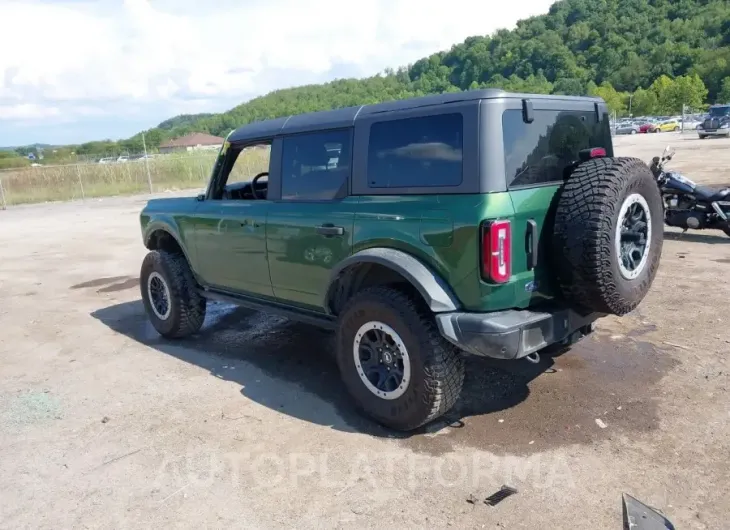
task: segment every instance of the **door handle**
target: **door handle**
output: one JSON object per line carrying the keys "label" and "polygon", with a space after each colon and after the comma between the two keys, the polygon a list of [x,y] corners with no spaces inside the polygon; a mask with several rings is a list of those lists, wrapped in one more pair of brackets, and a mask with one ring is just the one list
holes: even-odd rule
{"label": "door handle", "polygon": [[531,219],[527,221],[526,240],[526,244],[528,257],[527,270],[533,270],[537,267],[538,261],[538,252],[539,244],[538,227],[535,220]]}
{"label": "door handle", "polygon": [[260,225],[253,220],[249,219],[246,219],[242,221],[241,220],[240,225],[243,227],[250,226],[254,228],[258,228],[259,226]]}
{"label": "door handle", "polygon": [[317,234],[323,235],[327,237],[338,236],[342,236],[344,233],[344,228],[340,226],[335,226],[329,223],[316,227]]}

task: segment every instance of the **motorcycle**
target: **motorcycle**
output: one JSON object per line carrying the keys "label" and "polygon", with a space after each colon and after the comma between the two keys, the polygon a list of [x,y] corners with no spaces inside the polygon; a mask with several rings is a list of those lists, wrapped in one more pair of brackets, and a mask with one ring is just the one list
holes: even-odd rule
{"label": "motorcycle", "polygon": [[668,146],[660,157],[654,157],[650,168],[661,191],[664,208],[664,220],[666,225],[682,228],[685,232],[689,229],[719,229],[730,237],[730,187],[721,189],[707,187],[699,185],[677,171],[666,171],[665,166],[675,156],[675,151]]}

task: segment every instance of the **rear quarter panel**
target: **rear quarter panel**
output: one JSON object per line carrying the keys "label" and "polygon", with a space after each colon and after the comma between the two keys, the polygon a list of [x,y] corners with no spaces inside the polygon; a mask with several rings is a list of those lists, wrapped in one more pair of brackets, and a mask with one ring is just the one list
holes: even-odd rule
{"label": "rear quarter panel", "polygon": [[464,309],[474,311],[488,311],[515,307],[516,280],[503,285],[491,285],[481,281],[480,240],[480,225],[483,219],[511,218],[514,213],[512,200],[507,192],[486,194],[378,196],[362,196],[355,218],[353,253],[369,248],[380,247],[394,248],[409,253],[427,265],[449,285]]}

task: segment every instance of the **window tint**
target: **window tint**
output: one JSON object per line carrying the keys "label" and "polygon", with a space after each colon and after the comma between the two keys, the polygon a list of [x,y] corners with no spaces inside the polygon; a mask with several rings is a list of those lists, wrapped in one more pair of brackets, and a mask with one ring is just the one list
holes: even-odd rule
{"label": "window tint", "polygon": [[598,122],[594,111],[567,111],[535,110],[533,123],[524,123],[522,110],[506,110],[503,116],[503,130],[507,185],[514,186],[536,185],[563,181],[565,169],[578,161],[580,151],[591,148],[603,147],[611,154],[611,145],[609,121],[607,117]]}
{"label": "window tint", "polygon": [[463,143],[463,122],[461,114],[444,114],[438,115],[375,123],[371,126],[368,153],[368,181],[371,188],[458,186],[462,181]]}
{"label": "window tint", "polygon": [[284,138],[283,142],[282,187],[282,198],[286,200],[330,200],[336,197],[339,191],[347,184],[351,171],[351,130],[337,130],[296,135]]}

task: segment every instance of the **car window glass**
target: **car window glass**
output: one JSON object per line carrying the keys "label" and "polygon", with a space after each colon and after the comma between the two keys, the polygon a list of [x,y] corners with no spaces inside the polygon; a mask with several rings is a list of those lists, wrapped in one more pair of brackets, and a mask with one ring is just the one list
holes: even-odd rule
{"label": "car window glass", "polygon": [[345,190],[351,173],[351,129],[301,134],[285,137],[283,141],[282,172],[282,200],[333,200]]}
{"label": "car window glass", "polygon": [[594,111],[565,111],[535,110],[533,123],[524,122],[522,110],[506,110],[503,115],[503,132],[505,151],[505,167],[508,186],[519,186],[536,185],[562,181],[565,175],[565,169],[578,161],[580,150],[603,147],[612,155],[609,121],[607,117],[598,122]]}
{"label": "car window glass", "polygon": [[226,183],[227,185],[245,182],[250,182],[257,174],[269,171],[271,145],[267,144],[260,144],[245,147],[240,151],[228,176]]}
{"label": "car window glass", "polygon": [[463,149],[463,120],[461,114],[441,114],[432,116],[412,118],[374,123],[370,129],[367,170],[369,187],[374,188],[457,186],[462,183]]}

